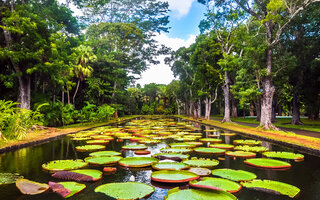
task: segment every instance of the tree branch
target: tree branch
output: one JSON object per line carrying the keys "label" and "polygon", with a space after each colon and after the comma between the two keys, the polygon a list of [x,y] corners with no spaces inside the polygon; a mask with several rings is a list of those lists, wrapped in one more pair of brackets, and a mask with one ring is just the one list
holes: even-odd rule
{"label": "tree branch", "polygon": [[248,7],[247,7],[242,4],[241,4],[239,0],[235,0],[238,5],[248,13],[250,14],[258,20],[260,21],[261,19],[261,17],[250,8],[248,4],[248,2],[246,2],[248,6]]}

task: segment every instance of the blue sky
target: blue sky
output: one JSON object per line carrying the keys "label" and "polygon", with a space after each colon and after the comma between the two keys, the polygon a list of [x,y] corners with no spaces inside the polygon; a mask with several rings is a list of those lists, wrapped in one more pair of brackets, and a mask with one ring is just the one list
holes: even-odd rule
{"label": "blue sky", "polygon": [[[196,36],[199,35],[199,30],[198,26],[202,18],[204,18],[205,6],[198,3],[197,4],[197,0],[162,0],[169,2],[170,14],[170,23],[169,25],[171,28],[169,33],[162,33],[155,38],[158,42],[172,48],[173,50],[177,50],[179,48],[183,46],[187,47],[194,43]],[[161,63],[159,65],[155,65],[149,66],[148,70],[142,73],[141,78],[136,83],[143,85],[151,83],[165,84],[169,84],[174,78],[172,73],[170,67],[164,64],[163,60],[166,56],[159,56],[158,59]]]}

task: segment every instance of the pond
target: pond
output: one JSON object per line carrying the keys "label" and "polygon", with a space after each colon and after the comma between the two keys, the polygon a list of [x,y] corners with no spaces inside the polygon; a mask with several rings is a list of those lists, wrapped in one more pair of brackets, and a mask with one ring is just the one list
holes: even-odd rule
{"label": "pond", "polygon": [[[53,179],[48,172],[43,170],[41,165],[53,160],[74,159],[83,159],[89,156],[89,152],[76,152],[75,147],[80,145],[84,145],[86,141],[75,141],[70,139],[70,137],[65,137],[61,139],[37,146],[25,148],[11,152],[0,154],[0,172],[18,173],[22,175],[27,179],[43,183],[47,183],[50,181],[60,181],[62,180]],[[320,158],[315,156],[305,154],[305,159],[301,162],[297,162],[291,161],[292,166],[290,169],[281,171],[277,170],[270,170],[254,167],[244,164],[243,159],[236,159],[226,156],[210,156],[194,153],[190,153],[190,157],[198,157],[213,158],[222,157],[226,159],[220,159],[220,164],[212,169],[224,168],[239,169],[255,173],[259,179],[265,179],[279,181],[293,185],[301,189],[300,195],[295,199],[312,200],[320,199]],[[106,183],[119,182],[126,182],[134,177],[136,182],[146,183],[155,187],[155,192],[146,199],[151,200],[163,199],[169,189],[178,185],[155,182],[151,180],[150,176],[153,171],[150,167],[142,168],[127,168],[116,165],[117,169],[116,173],[107,175],[103,175],[102,179],[96,182],[85,183],[86,189],[79,193],[69,199],[87,200],[114,199],[103,194],[94,192],[94,189],[98,186]],[[20,199],[18,200],[31,199],[62,199],[56,193],[48,192],[42,194],[31,196],[21,194],[13,183],[8,185],[0,185],[0,199]],[[250,190],[243,187],[239,193],[235,194],[239,200],[264,200],[291,199],[288,197],[275,195],[259,191]],[[123,145],[136,144],[127,140],[117,140],[115,139],[106,146],[106,150],[111,150],[121,152],[123,157],[129,157],[136,156],[132,150],[121,151]],[[167,147],[168,143],[177,142],[172,139],[166,139],[157,144],[147,144],[150,154],[159,153],[161,148]],[[197,132],[202,133],[202,137],[207,137],[209,132],[202,131],[206,129],[213,129],[215,128],[191,123],[185,129],[195,129],[191,132]],[[262,146],[268,147],[271,151],[288,151],[293,152],[292,149],[276,145],[268,142],[262,141]],[[246,139],[246,137],[239,135],[234,136],[219,136],[223,143],[232,144],[234,140],[241,139]],[[169,119],[155,119],[156,124],[162,124]],[[103,166],[90,166],[90,168],[97,169],[102,171]],[[177,125],[172,123],[174,129],[181,128],[182,125]],[[127,124],[119,124],[118,127],[123,127]],[[223,133],[223,130],[218,130],[217,134]],[[160,126],[155,129],[161,130]],[[186,186],[182,184],[177,186]]]}

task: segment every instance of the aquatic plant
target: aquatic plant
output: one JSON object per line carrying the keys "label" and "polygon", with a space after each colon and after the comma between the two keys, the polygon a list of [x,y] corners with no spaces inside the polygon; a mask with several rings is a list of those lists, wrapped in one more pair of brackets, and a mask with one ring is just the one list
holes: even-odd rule
{"label": "aquatic plant", "polygon": [[124,158],[119,161],[118,162],[119,165],[126,167],[142,167],[151,166],[153,164],[158,162],[158,159],[150,157],[126,157],[128,158]]}
{"label": "aquatic plant", "polygon": [[189,182],[189,185],[193,187],[206,189],[221,190],[232,193],[238,192],[242,187],[241,185],[237,183],[230,180],[225,179],[221,178],[204,177],[202,180],[194,180]]}
{"label": "aquatic plant", "polygon": [[272,159],[264,158],[253,158],[251,159],[247,159],[243,162],[245,163],[252,166],[265,168],[278,169],[290,168],[291,166],[291,164],[286,162]]}
{"label": "aquatic plant", "polygon": [[122,149],[127,150],[143,150],[148,148],[146,145],[142,144],[138,145],[128,145],[122,146]]}
{"label": "aquatic plant", "polygon": [[188,160],[183,161],[183,163],[187,164],[193,167],[201,167],[210,168],[218,165],[219,163],[219,161],[214,159],[210,159],[198,158],[194,157]]}
{"label": "aquatic plant", "polygon": [[40,194],[48,190],[49,189],[49,185],[48,184],[40,183],[28,180],[29,179],[18,179],[16,182],[16,186],[22,194],[26,194],[31,195]]}
{"label": "aquatic plant", "polygon": [[102,172],[98,170],[90,169],[79,169],[81,170],[63,171],[59,171],[52,174],[52,177],[59,179],[69,180],[80,181],[96,181],[101,179],[102,177]]}
{"label": "aquatic plant", "polygon": [[261,141],[253,140],[245,140],[247,139],[243,140],[242,139],[240,140],[235,140],[232,142],[236,145],[245,145],[252,146],[261,145],[262,142]]}
{"label": "aquatic plant", "polygon": [[234,181],[240,182],[241,181],[249,181],[254,179],[258,177],[253,173],[246,171],[242,170],[226,169],[216,169],[211,171],[212,175],[227,179]]}
{"label": "aquatic plant", "polygon": [[186,164],[179,162],[160,162],[162,163],[157,163],[152,165],[152,168],[158,170],[182,170],[190,168],[190,166]]}
{"label": "aquatic plant", "polygon": [[107,147],[103,145],[84,145],[82,146],[77,146],[74,148],[78,151],[83,152],[92,151],[103,150]]}
{"label": "aquatic plant", "polygon": [[118,156],[107,156],[109,157],[104,156],[100,156],[98,157],[89,157],[85,158],[85,161],[89,163],[89,164],[100,165],[104,165],[115,164],[124,157]]}
{"label": "aquatic plant", "polygon": [[42,168],[46,170],[53,171],[61,171],[77,169],[85,167],[89,164],[88,163],[83,161],[84,160],[77,159],[79,160],[56,160],[48,162],[49,163],[42,164]]}
{"label": "aquatic plant", "polygon": [[263,156],[270,158],[280,158],[287,159],[302,160],[304,159],[304,155],[290,152],[280,152],[273,151],[269,152],[265,152],[264,151]]}
{"label": "aquatic plant", "polygon": [[112,151],[97,151],[99,152],[94,152],[89,154],[89,156],[93,157],[106,156],[120,156],[121,154],[120,152]]}
{"label": "aquatic plant", "polygon": [[196,147],[198,148],[194,148],[193,150],[198,153],[209,154],[223,154],[227,151],[226,150],[217,148],[205,147]]}
{"label": "aquatic plant", "polygon": [[0,173],[0,185],[7,184],[11,184],[16,182],[16,180],[25,178],[17,173]]}
{"label": "aquatic plant", "polygon": [[199,175],[196,174],[188,171],[178,170],[173,171],[171,170],[159,170],[161,171],[156,171],[151,174],[151,179],[154,181],[169,183],[182,183],[191,181],[199,178]]}
{"label": "aquatic plant", "polygon": [[228,156],[243,158],[252,158],[256,157],[256,153],[252,152],[240,151],[231,151],[224,153]]}
{"label": "aquatic plant", "polygon": [[81,184],[76,182],[59,182],[57,183],[53,182],[49,182],[50,187],[52,191],[57,193],[63,197],[64,198],[68,198],[78,193],[84,189],[86,188],[86,186],[85,184]]}

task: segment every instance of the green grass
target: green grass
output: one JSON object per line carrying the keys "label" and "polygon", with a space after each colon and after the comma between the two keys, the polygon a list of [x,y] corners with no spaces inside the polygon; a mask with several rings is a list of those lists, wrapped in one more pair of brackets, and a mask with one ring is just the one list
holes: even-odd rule
{"label": "green grass", "polygon": [[[305,124],[303,125],[292,125],[290,124],[291,120],[291,118],[277,118],[277,122],[274,123],[274,125],[281,128],[281,127],[286,128],[290,128],[302,130],[306,130],[311,131],[320,132],[320,120],[310,120],[306,118],[302,118],[301,121]],[[245,118],[239,117],[237,118],[231,118],[232,121],[237,122],[241,122],[255,124],[259,125],[259,122],[254,119],[256,118]],[[223,117],[221,116],[212,116],[212,118],[217,119],[223,119]]]}

